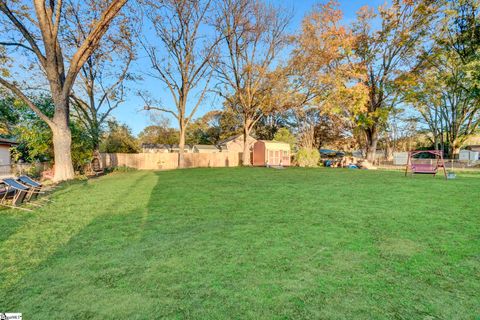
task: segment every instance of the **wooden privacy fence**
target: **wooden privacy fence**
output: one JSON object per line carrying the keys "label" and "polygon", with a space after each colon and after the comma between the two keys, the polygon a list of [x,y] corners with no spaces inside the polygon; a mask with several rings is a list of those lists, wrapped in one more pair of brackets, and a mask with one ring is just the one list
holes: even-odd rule
{"label": "wooden privacy fence", "polygon": [[[120,153],[102,153],[102,164],[104,168],[123,167],[121,166],[129,167],[141,170],[161,170],[178,169],[178,153],[138,153],[134,154]],[[217,153],[184,153],[185,168],[210,167],[235,167],[240,165],[241,153],[231,152],[221,152]]]}
{"label": "wooden privacy fence", "polygon": [[4,178],[9,177],[22,175],[23,174],[27,174],[35,176],[40,175],[44,171],[51,167],[51,164],[47,162],[40,162],[36,163],[21,163],[6,165],[0,165],[0,178]]}

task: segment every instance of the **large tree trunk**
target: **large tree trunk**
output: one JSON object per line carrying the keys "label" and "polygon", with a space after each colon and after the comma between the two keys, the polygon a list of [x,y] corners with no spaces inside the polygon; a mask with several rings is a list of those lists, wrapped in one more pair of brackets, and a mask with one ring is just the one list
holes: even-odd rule
{"label": "large tree trunk", "polygon": [[457,142],[456,141],[452,141],[450,145],[450,158],[453,159],[459,159],[460,147],[459,147]]}
{"label": "large tree trunk", "polygon": [[249,123],[247,120],[244,126],[244,141],[242,159],[242,165],[245,166],[249,166],[251,165],[250,152],[250,146],[248,140],[250,133]]}
{"label": "large tree trunk", "polygon": [[178,167],[180,168],[184,168],[185,166],[184,152],[185,144],[185,127],[182,125],[180,125],[180,131],[179,144],[178,163]]}
{"label": "large tree trunk", "polygon": [[378,140],[378,136],[376,131],[375,128],[369,128],[365,130],[366,140],[366,160],[373,164],[375,160],[376,151],[377,147]]}
{"label": "large tree trunk", "polygon": [[96,158],[101,159],[100,146],[100,132],[101,131],[97,130],[92,134],[92,147],[93,153],[92,151],[93,158]]}
{"label": "large tree trunk", "polygon": [[435,131],[433,131],[433,138],[434,150],[438,151],[439,150],[438,133]]}
{"label": "large tree trunk", "polygon": [[55,107],[55,114],[50,125],[52,133],[54,152],[54,181],[56,182],[74,179],[74,171],[71,153],[71,144],[72,140],[71,135],[71,131],[69,125],[69,102],[68,97],[64,97],[59,88],[52,88],[52,94]]}
{"label": "large tree trunk", "polygon": [[[95,131],[95,133],[92,133],[92,151],[93,149],[92,156],[92,168],[96,170],[100,170],[104,169],[102,158],[100,151],[100,138],[99,131]],[[98,163],[98,167],[96,169],[94,163]],[[98,160],[98,162],[95,161]]]}
{"label": "large tree trunk", "polygon": [[74,171],[72,162],[71,151],[71,134],[69,126],[60,126],[58,125],[52,128],[53,137],[54,155],[54,181],[57,182],[68,180],[74,179]]}
{"label": "large tree trunk", "polygon": [[454,147],[452,151],[452,159],[459,159],[460,148],[458,147]]}
{"label": "large tree trunk", "polygon": [[387,160],[390,161],[392,161],[394,157],[395,150],[392,143],[390,141],[386,141],[385,147],[386,145],[386,151],[385,155]]}

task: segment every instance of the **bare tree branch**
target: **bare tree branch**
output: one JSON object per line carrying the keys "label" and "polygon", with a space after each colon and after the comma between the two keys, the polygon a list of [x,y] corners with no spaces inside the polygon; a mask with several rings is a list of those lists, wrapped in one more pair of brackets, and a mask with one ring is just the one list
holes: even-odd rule
{"label": "bare tree branch", "polygon": [[36,55],[40,62],[43,67],[45,67],[46,59],[39,48],[34,38],[24,25],[20,22],[7,5],[6,0],[0,0],[0,9],[16,27],[18,29],[25,39],[30,45],[30,47]]}

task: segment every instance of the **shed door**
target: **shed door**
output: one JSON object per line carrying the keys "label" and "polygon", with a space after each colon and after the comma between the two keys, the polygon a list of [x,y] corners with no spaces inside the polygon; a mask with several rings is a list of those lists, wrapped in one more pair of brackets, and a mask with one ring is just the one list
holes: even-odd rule
{"label": "shed door", "polygon": [[282,164],[285,165],[290,165],[290,159],[289,152],[287,151],[282,151],[283,155],[282,160]]}
{"label": "shed door", "polygon": [[271,150],[270,149],[269,154],[268,164],[273,165],[279,165],[280,163],[281,155],[280,151],[275,151]]}

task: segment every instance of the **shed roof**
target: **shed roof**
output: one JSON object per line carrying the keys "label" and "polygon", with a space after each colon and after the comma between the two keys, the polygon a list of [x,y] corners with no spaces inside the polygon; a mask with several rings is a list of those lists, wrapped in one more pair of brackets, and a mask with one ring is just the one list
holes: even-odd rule
{"label": "shed roof", "polygon": [[4,138],[0,138],[0,145],[7,145],[11,146],[14,145],[18,145],[19,143],[13,140]]}
{"label": "shed roof", "polygon": [[290,146],[288,143],[276,141],[266,140],[258,140],[263,143],[264,143],[266,148],[268,149],[275,150],[290,150]]}

